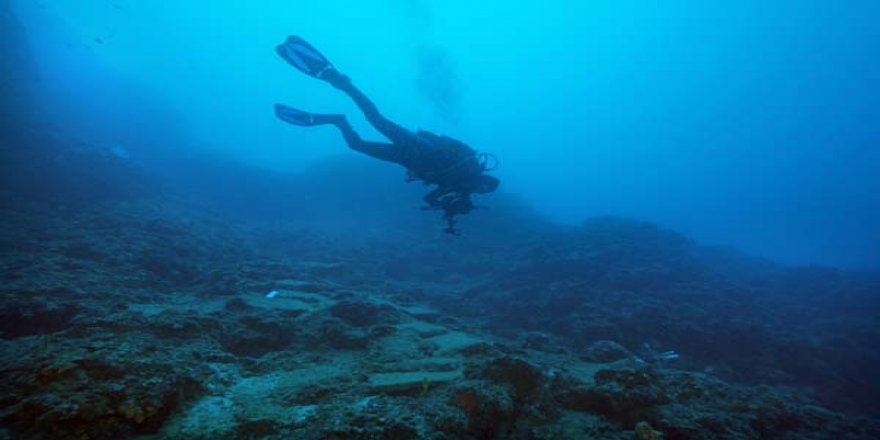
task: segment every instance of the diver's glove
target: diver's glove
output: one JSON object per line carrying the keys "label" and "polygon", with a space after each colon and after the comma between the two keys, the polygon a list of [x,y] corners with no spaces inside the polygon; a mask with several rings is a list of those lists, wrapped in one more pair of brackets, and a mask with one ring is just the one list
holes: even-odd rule
{"label": "diver's glove", "polygon": [[449,195],[440,199],[440,203],[444,212],[443,218],[447,223],[447,228],[443,231],[449,234],[457,235],[458,232],[455,228],[455,216],[469,213],[470,211],[474,209],[474,205],[470,198],[466,195]]}
{"label": "diver's glove", "polygon": [[465,195],[447,195],[440,199],[440,205],[445,212],[445,216],[452,216],[470,213],[469,212],[474,209],[474,205],[469,196]]}
{"label": "diver's glove", "polygon": [[443,219],[447,222],[447,228],[443,231],[450,234],[457,234],[458,232],[455,228],[455,216],[466,214],[473,210],[475,206],[468,195],[454,194],[450,194],[438,199],[433,203],[422,207],[422,210],[440,210],[444,211]]}

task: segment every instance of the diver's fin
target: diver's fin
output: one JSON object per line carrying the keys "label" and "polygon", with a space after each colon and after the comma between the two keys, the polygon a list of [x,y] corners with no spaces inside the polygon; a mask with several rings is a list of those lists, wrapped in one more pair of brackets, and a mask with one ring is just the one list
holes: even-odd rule
{"label": "diver's fin", "polygon": [[315,126],[313,114],[279,104],[275,104],[275,113],[278,118],[290,124],[301,126]]}
{"label": "diver's fin", "polygon": [[329,124],[336,124],[344,122],[346,116],[339,114],[318,114],[310,113],[279,104],[275,104],[275,113],[278,118],[290,124],[301,126],[315,126]]}
{"label": "diver's fin", "polygon": [[289,36],[285,42],[276,47],[276,52],[285,60],[297,69],[310,76],[321,79],[325,79],[325,75],[330,71],[336,70],[331,63],[316,49],[303,39],[297,36]]}

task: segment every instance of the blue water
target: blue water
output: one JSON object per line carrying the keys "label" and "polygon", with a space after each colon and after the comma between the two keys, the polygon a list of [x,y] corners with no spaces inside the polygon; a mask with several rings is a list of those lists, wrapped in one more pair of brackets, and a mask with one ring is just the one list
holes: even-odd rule
{"label": "blue water", "polygon": [[[78,138],[83,145],[111,150],[171,175],[186,176],[195,171],[169,159],[195,149],[220,154],[234,162],[287,173],[304,171],[333,156],[354,155],[331,128],[301,129],[281,123],[272,114],[272,103],[279,102],[318,112],[345,112],[362,135],[380,139],[344,95],[293,70],[272,51],[288,34],[300,34],[318,47],[393,119],[406,126],[448,133],[500,158],[501,192],[518,196],[555,221],[577,224],[592,216],[617,215],[655,222],[710,244],[725,244],[781,262],[859,268],[880,268],[880,122],[880,26],[880,3],[873,1],[554,1],[373,0],[277,1],[254,2],[14,0],[13,8],[25,27],[41,73],[40,93],[53,107],[45,112],[62,136]],[[389,165],[386,172],[401,178],[401,171]]]}
{"label": "blue water", "polygon": [[[0,0],[0,403],[0,438],[296,438],[575,439],[880,438],[880,196],[880,3],[867,1],[717,2],[375,0],[267,1]],[[443,234],[449,224],[422,200],[431,187],[406,180],[404,168],[351,150],[334,126],[296,127],[274,115],[276,102],[316,113],[343,113],[366,140],[385,141],[354,104],[343,80],[331,87],[292,68],[274,50],[291,34],[313,43],[391,119],[412,130],[446,134],[498,158],[499,191],[473,195],[478,209],[456,218],[458,235]]]}

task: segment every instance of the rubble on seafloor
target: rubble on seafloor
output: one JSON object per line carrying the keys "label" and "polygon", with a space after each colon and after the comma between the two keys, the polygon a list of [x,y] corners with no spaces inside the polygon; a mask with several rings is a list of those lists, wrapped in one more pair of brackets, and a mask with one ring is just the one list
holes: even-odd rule
{"label": "rubble on seafloor", "polygon": [[[830,411],[796,389],[728,382],[707,371],[678,369],[674,364],[649,360],[637,347],[599,338],[579,349],[548,330],[498,331],[489,317],[503,317],[507,310],[456,314],[448,301],[453,292],[469,292],[458,299],[488,306],[486,296],[497,295],[509,277],[487,285],[483,278],[468,287],[465,277],[452,280],[445,295],[431,297],[424,286],[401,277],[396,283],[365,265],[343,265],[328,249],[316,247],[289,258],[265,258],[246,249],[229,232],[210,225],[165,224],[129,214],[120,218],[91,219],[87,226],[66,220],[37,233],[32,225],[19,222],[17,244],[4,259],[0,352],[0,419],[6,438],[145,439],[290,438],[315,439],[596,439],[880,438],[877,422]],[[478,293],[480,286],[496,290]]]}

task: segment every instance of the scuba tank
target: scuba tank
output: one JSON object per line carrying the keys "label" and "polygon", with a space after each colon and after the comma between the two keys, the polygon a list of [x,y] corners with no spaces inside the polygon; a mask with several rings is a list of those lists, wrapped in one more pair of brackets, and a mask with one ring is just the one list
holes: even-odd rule
{"label": "scuba tank", "polygon": [[415,133],[425,144],[431,153],[426,153],[422,164],[415,164],[413,172],[419,178],[427,183],[438,183],[449,180],[457,180],[458,176],[465,177],[479,174],[497,167],[497,159],[493,155],[486,153],[478,153],[472,148],[463,142],[449,136],[439,135],[429,131],[420,129]]}

